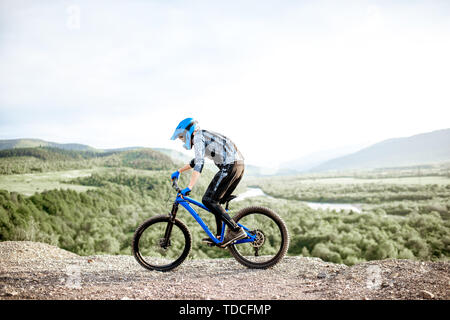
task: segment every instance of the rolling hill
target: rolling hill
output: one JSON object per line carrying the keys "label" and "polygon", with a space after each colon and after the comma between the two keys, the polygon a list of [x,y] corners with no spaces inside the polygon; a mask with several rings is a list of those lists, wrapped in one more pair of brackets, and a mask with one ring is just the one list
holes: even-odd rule
{"label": "rolling hill", "polygon": [[[191,161],[192,157],[184,153],[172,149],[162,148],[128,147],[123,148],[103,149],[97,149],[87,145],[73,143],[63,144],[37,139],[12,139],[10,140],[0,140],[0,158],[17,157],[30,157],[46,161],[72,161],[84,159],[103,158],[102,163],[112,166],[118,166],[122,165],[130,167],[149,168],[175,168]],[[245,173],[249,176],[267,175],[268,170],[255,166],[247,165]],[[217,171],[216,167],[208,158],[204,167],[213,171]]]}
{"label": "rolling hill", "polygon": [[[303,158],[284,163],[277,171],[246,164],[246,175],[251,176],[284,175],[295,174],[299,172],[318,172],[352,170],[383,168],[402,167],[421,165],[450,161],[450,129],[443,129],[402,138],[388,139],[355,152],[343,155],[345,149],[339,149],[315,153]],[[11,140],[0,140],[0,155],[5,158],[15,149],[14,156],[29,156],[43,160],[49,157],[54,159],[64,160],[68,158],[105,158],[106,163],[117,165],[135,166],[143,168],[174,168],[183,163],[188,163],[191,158],[187,155],[171,149],[156,148],[152,149],[139,147],[100,150],[86,145],[74,143],[63,144],[36,139],[13,139]],[[214,164],[208,162],[206,167],[215,171]],[[56,149],[68,151],[55,154],[51,153]],[[40,148],[40,150],[25,150],[29,148]],[[355,150],[355,146],[351,148],[347,152]],[[80,153],[74,154],[75,150]]]}
{"label": "rolling hill", "polygon": [[23,139],[18,139],[0,140],[0,150],[24,148],[48,147],[66,150],[80,151],[105,152],[129,151],[130,150],[142,149],[143,147],[138,146],[117,148],[105,149],[99,149],[92,147],[88,145],[76,143],[66,143],[66,144],[47,141],[40,139],[36,139],[27,138]]}
{"label": "rolling hill", "polygon": [[168,170],[178,167],[170,157],[160,152],[147,148],[141,148],[132,150],[120,151],[110,151],[72,150],[46,146],[37,146],[39,147],[16,148],[0,150],[0,174],[16,174],[74,169],[80,169],[94,167],[129,167],[137,169],[152,170]]}
{"label": "rolling hill", "polygon": [[409,137],[389,139],[375,144],[356,152],[327,161],[311,169],[310,172],[317,172],[347,170],[367,169],[410,166],[437,163],[446,161],[450,161],[450,129],[445,129],[419,134]]}
{"label": "rolling hill", "polygon": [[74,143],[63,144],[41,140],[42,139],[11,139],[7,140],[0,140],[0,150],[12,149],[21,148],[47,147],[57,148],[67,150],[90,151],[100,151],[96,149],[87,145],[80,144]]}

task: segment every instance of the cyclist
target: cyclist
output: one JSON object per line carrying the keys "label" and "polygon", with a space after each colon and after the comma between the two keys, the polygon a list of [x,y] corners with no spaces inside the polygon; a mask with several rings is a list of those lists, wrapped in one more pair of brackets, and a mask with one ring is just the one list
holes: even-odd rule
{"label": "cyclist", "polygon": [[179,139],[182,140],[184,149],[191,150],[194,146],[195,157],[192,161],[176,171],[171,175],[171,179],[178,179],[181,172],[193,169],[189,185],[181,191],[181,195],[187,195],[191,192],[197,181],[203,169],[205,156],[213,160],[215,164],[219,169],[209,185],[202,199],[202,203],[215,215],[217,230],[216,235],[219,239],[223,220],[229,228],[227,233],[221,246],[224,247],[233,242],[246,237],[247,235],[243,228],[239,227],[220,204],[223,204],[236,188],[243,176],[244,172],[244,158],[233,142],[226,137],[218,133],[206,130],[201,130],[197,122],[192,118],[186,118],[179,123],[172,136],[171,140]]}

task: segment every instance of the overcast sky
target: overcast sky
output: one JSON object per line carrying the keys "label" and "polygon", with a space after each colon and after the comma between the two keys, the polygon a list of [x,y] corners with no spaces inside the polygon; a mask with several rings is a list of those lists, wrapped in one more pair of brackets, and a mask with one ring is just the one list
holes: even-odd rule
{"label": "overcast sky", "polygon": [[372,143],[388,138],[399,137],[450,127],[450,1],[217,1],[93,1],[0,0],[0,139],[37,138],[61,143],[76,142],[102,148],[133,146],[164,147],[182,150],[181,144],[169,140],[178,122],[187,117],[197,118],[202,128],[219,132],[231,138],[242,152],[248,163],[265,166],[271,166],[324,149]]}

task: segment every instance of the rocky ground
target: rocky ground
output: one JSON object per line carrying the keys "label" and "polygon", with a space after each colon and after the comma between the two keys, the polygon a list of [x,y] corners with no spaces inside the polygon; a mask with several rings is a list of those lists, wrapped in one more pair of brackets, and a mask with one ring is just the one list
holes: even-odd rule
{"label": "rocky ground", "polygon": [[409,299],[435,299],[446,300],[450,298],[450,262],[425,262],[406,260],[387,260],[367,262],[350,267],[343,265],[328,263],[316,258],[296,257],[286,257],[276,266],[267,270],[255,270],[244,267],[233,259],[187,260],[176,270],[168,272],[149,271],[141,267],[132,256],[80,256],[47,244],[31,242],[0,242],[0,299],[149,299],[153,300],[170,299],[229,299],[247,300],[270,299],[292,300],[305,299],[311,300],[338,299]]}

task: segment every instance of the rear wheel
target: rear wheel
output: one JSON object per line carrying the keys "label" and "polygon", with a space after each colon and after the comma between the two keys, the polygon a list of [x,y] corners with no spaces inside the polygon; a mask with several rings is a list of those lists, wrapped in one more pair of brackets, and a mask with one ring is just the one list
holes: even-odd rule
{"label": "rear wheel", "polygon": [[263,269],[271,267],[280,261],[285,255],[289,246],[289,235],[284,221],[274,212],[268,208],[260,207],[248,207],[239,211],[233,219],[238,223],[249,229],[247,232],[256,236],[255,241],[230,245],[228,248],[235,259],[240,263],[250,268],[256,268]]}
{"label": "rear wheel", "polygon": [[[171,270],[179,266],[187,257],[191,248],[191,235],[188,229],[184,223],[177,219],[172,222],[168,215],[158,215],[147,220],[136,229],[133,239],[132,248],[133,254],[137,261],[145,268],[150,270],[165,271]],[[168,227],[170,230],[170,237],[166,236],[168,232]]]}

